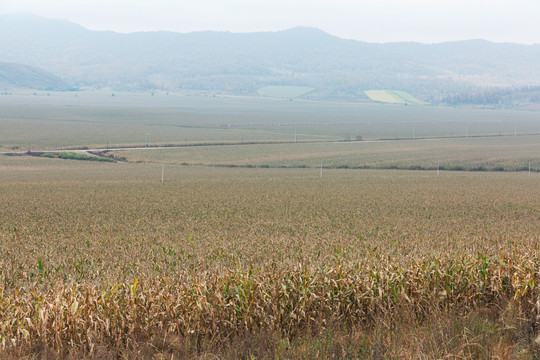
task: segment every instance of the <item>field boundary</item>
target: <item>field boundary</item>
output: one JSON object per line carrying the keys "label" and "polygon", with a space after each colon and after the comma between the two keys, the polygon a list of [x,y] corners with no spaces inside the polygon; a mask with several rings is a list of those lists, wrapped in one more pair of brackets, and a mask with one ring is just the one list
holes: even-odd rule
{"label": "field boundary", "polygon": [[446,136],[424,137],[408,137],[382,138],[363,140],[344,139],[340,140],[321,140],[317,141],[311,140],[283,141],[285,140],[271,141],[239,141],[217,142],[185,143],[176,143],[164,144],[157,146],[142,146],[130,145],[110,147],[95,148],[83,147],[78,148],[70,147],[59,149],[44,149],[36,151],[12,151],[0,152],[0,155],[11,156],[20,156],[36,154],[53,153],[60,153],[69,151],[74,152],[82,152],[91,153],[98,152],[121,151],[150,150],[155,150],[169,148],[203,147],[224,146],[259,145],[299,144],[316,144],[349,143],[373,143],[403,141],[431,141],[456,139],[479,138],[477,139],[488,138],[519,137],[540,136],[540,133],[522,133],[515,135],[506,134],[496,135],[497,134],[490,135]]}
{"label": "field boundary", "polygon": [[[166,144],[158,146],[135,146],[100,148],[92,149],[85,147],[74,149],[57,149],[33,151],[0,152],[0,155],[9,156],[28,156],[42,158],[51,158],[69,160],[85,160],[105,162],[158,163],[153,160],[130,160],[123,156],[116,155],[111,152],[120,152],[148,150],[180,149],[184,148],[225,146],[298,144],[298,145],[363,143],[367,144],[374,143],[382,143],[424,141],[432,141],[473,138],[477,139],[488,138],[540,136],[536,134],[502,135],[485,135],[415,138],[395,138],[371,140],[352,140],[288,141],[261,141],[223,142],[176,144]],[[540,172],[540,168],[534,167],[524,163],[510,166],[483,164],[460,164],[453,163],[449,165],[444,160],[439,163],[427,164],[401,164],[397,163],[381,164],[365,163],[367,164],[308,165],[304,164],[292,165],[249,163],[214,163],[192,162],[172,163],[168,165],[191,166],[199,166],[232,168],[316,169],[320,168],[330,170],[344,169],[357,170],[399,170],[422,171],[456,171],[479,172],[524,172],[535,173]]]}

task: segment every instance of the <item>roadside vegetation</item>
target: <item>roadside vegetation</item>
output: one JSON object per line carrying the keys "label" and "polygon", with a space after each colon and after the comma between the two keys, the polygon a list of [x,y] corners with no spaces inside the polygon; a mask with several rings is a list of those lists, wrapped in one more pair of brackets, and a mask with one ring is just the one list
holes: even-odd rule
{"label": "roadside vegetation", "polygon": [[52,153],[44,153],[39,156],[53,159],[57,158],[61,159],[76,160],[92,161],[105,162],[114,162],[114,159],[109,157],[93,156],[81,153],[69,152]]}

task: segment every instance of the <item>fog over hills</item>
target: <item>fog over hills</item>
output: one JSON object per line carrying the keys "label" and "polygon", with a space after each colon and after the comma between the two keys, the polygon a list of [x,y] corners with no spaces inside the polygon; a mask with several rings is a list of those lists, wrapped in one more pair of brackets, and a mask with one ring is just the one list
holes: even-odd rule
{"label": "fog over hills", "polygon": [[540,45],[501,44],[478,40],[463,41],[437,44],[399,43],[376,44],[338,38],[316,29],[301,27],[279,32],[255,33],[200,32],[186,34],[166,32],[147,32],[127,34],[91,31],[67,21],[47,19],[29,15],[0,15],[0,61],[35,66],[52,73],[73,87],[108,87],[119,90],[197,90],[236,94],[256,94],[259,88],[272,85],[308,86],[316,89],[304,97],[332,99],[356,99],[365,97],[363,91],[370,89],[387,89],[404,90],[427,101],[437,101],[445,97],[483,89],[487,87],[519,87],[540,85]]}

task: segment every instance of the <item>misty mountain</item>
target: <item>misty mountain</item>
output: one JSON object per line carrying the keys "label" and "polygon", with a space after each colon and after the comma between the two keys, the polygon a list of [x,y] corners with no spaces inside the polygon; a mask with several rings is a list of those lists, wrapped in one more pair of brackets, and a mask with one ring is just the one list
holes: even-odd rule
{"label": "misty mountain", "polygon": [[0,62],[0,89],[23,88],[27,88],[41,90],[53,90],[64,91],[69,89],[70,87],[66,82],[51,73],[38,68],[20,64],[8,63]]}
{"label": "misty mountain", "polygon": [[404,43],[375,44],[337,38],[317,29],[301,27],[278,32],[254,33],[198,32],[185,34],[168,32],[144,32],[128,34],[91,31],[67,21],[47,19],[29,15],[0,15],[0,61],[22,63],[47,70],[71,84],[80,87],[110,87],[117,90],[178,89],[201,90],[239,94],[256,94],[260,87],[272,85],[312,86],[315,90],[305,96],[313,98],[355,98],[364,97],[363,91],[369,89],[388,89],[405,90],[425,100],[434,101],[450,95],[491,87],[519,87],[540,85],[540,45],[501,44],[478,40],[434,44]]}

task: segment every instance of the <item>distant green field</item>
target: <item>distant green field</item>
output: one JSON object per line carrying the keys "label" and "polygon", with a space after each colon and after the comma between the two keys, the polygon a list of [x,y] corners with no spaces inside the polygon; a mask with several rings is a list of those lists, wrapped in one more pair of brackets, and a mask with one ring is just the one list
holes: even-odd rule
{"label": "distant green field", "polygon": [[390,90],[369,90],[364,92],[371,100],[379,102],[387,103],[402,104],[421,105],[425,105],[426,103],[414,97],[406,92],[402,91]]}
{"label": "distant green field", "polygon": [[267,86],[269,87],[264,87],[258,90],[258,93],[261,95],[270,97],[289,98],[295,98],[303,95],[308,93],[314,89],[310,87],[296,86]]}

